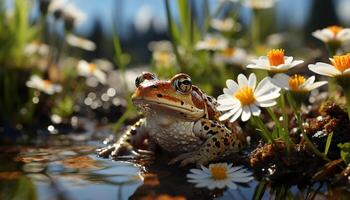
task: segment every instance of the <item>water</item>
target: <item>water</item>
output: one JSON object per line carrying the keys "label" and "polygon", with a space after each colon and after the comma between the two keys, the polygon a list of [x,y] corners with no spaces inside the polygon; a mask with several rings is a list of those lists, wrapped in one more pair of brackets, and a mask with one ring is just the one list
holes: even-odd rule
{"label": "water", "polygon": [[[0,200],[12,199],[27,200],[34,200],[38,199],[43,200],[63,200],[122,199],[163,199],[252,199],[255,190],[259,183],[258,181],[253,181],[245,185],[240,185],[239,190],[215,191],[195,188],[191,183],[187,183],[186,178],[186,174],[190,168],[181,168],[177,166],[168,166],[165,161],[169,159],[169,155],[159,155],[155,160],[148,157],[137,159],[133,157],[124,157],[123,161],[114,161],[107,159],[98,158],[95,153],[96,147],[102,143],[98,141],[73,143],[64,145],[50,141],[51,144],[45,147],[25,146],[4,146],[0,148]],[[326,185],[315,184],[315,187],[320,189],[316,196],[326,198],[327,190]],[[300,199],[300,190],[294,185],[290,190],[291,195],[296,199]],[[336,195],[342,194],[345,199],[349,196],[349,191],[343,190]],[[261,199],[270,199],[269,191],[266,191]],[[337,191],[335,187],[331,189]]]}

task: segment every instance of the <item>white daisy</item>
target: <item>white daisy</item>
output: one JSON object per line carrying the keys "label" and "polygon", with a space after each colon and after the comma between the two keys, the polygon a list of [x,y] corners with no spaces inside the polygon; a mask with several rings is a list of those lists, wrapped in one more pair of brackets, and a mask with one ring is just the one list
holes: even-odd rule
{"label": "white daisy", "polygon": [[252,9],[265,9],[272,8],[275,4],[278,1],[276,0],[243,0],[243,5],[244,5]]}
{"label": "white daisy", "polygon": [[36,75],[32,75],[28,81],[26,82],[26,86],[32,88],[36,89],[50,95],[60,92],[62,89],[61,85],[52,83],[50,80],[45,80]]}
{"label": "white daisy", "polygon": [[308,65],[308,68],[312,71],[318,74],[331,77],[342,77],[347,76],[345,77],[350,77],[350,54],[345,54],[347,55],[335,56],[333,58],[329,58],[332,64],[333,65],[321,62],[317,62],[316,64],[312,64]]}
{"label": "white daisy", "polygon": [[261,69],[276,73],[281,73],[285,72],[294,67],[304,62],[305,61],[299,60],[297,60],[293,61],[293,57],[289,57],[284,55],[284,50],[282,49],[271,49],[267,54],[267,56],[262,56],[257,59],[253,59],[252,62],[255,64],[250,64],[246,67],[249,68]]}
{"label": "white daisy", "polygon": [[330,26],[328,27],[320,30],[316,30],[316,31],[312,33],[313,36],[322,41],[326,43],[329,42],[342,42],[349,41],[350,39],[350,28],[343,28],[339,26]]}
{"label": "white daisy", "polygon": [[218,52],[214,57],[214,62],[217,63],[233,64],[242,65],[246,63],[247,58],[247,54],[245,50],[241,48],[234,48],[230,47],[225,49],[221,52]]}
{"label": "white daisy", "polygon": [[239,74],[237,79],[238,83],[230,79],[226,81],[227,88],[223,89],[224,94],[220,95],[218,99],[219,106],[216,108],[220,111],[225,111],[225,113],[218,119],[222,120],[226,120],[230,118],[230,122],[237,120],[241,116],[241,121],[246,121],[252,116],[250,115],[259,116],[261,112],[260,107],[270,107],[276,105],[276,100],[280,95],[280,88],[272,83],[269,77],[265,77],[256,88],[256,77],[253,73],[249,75],[249,79],[247,79],[245,75]]}
{"label": "white daisy", "polygon": [[225,39],[221,37],[217,36],[208,35],[203,39],[205,40],[200,41],[195,45],[195,49],[198,50],[222,50],[226,48],[228,44],[228,41]]}
{"label": "white daisy", "polygon": [[49,47],[48,45],[43,43],[39,41],[34,41],[28,44],[24,47],[24,53],[27,55],[40,54],[38,55],[44,56],[48,55],[49,51]]}
{"label": "white daisy", "polygon": [[76,47],[89,51],[94,51],[96,48],[96,44],[93,42],[84,38],[76,36],[77,35],[72,34],[68,34],[66,38],[67,43],[71,46]]}
{"label": "white daisy", "polygon": [[232,167],[232,164],[222,163],[218,163],[214,164],[210,164],[208,168],[201,166],[201,170],[199,169],[191,169],[189,174],[187,174],[188,182],[195,183],[197,187],[205,187],[211,190],[216,189],[214,188],[222,189],[226,187],[233,189],[237,189],[238,187],[236,183],[247,183],[253,180],[252,173],[247,171],[241,166]]}
{"label": "white daisy", "polygon": [[106,83],[106,73],[99,69],[95,63],[88,63],[88,62],[84,60],[80,60],[77,67],[78,69],[78,73],[80,76],[89,77],[93,76],[97,78],[102,84]]}
{"label": "white daisy", "polygon": [[292,76],[290,76],[281,73],[274,76],[273,81],[276,85],[287,90],[290,90],[294,92],[307,92],[315,89],[324,85],[328,83],[327,81],[321,81],[315,82],[315,76],[312,76],[307,79],[306,80],[304,76],[296,74]]}
{"label": "white daisy", "polygon": [[228,32],[232,30],[234,26],[234,20],[231,18],[227,18],[223,20],[217,19],[215,19],[211,20],[211,27],[219,31],[224,32]]}
{"label": "white daisy", "polygon": [[175,55],[173,53],[165,51],[156,51],[154,52],[153,53],[153,58],[156,66],[159,67],[169,67],[174,65],[175,63]]}
{"label": "white daisy", "polygon": [[71,22],[73,27],[77,27],[78,26],[84,22],[86,18],[86,14],[79,9],[73,4],[70,3],[63,8],[62,12],[63,20],[64,18],[67,24],[67,20],[68,20],[70,24]]}

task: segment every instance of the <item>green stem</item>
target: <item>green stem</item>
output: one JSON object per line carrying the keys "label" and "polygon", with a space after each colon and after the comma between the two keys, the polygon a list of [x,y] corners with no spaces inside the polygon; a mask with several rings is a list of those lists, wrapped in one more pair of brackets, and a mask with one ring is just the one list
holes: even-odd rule
{"label": "green stem", "polygon": [[330,160],[327,157],[316,148],[307,135],[303,127],[303,121],[301,116],[300,107],[295,106],[297,105],[297,104],[290,93],[288,91],[287,93],[287,97],[288,101],[294,112],[297,120],[298,125],[303,137],[306,142],[306,143],[312,150],[316,155],[326,160]]}
{"label": "green stem", "polygon": [[270,132],[269,131],[262,120],[259,117],[253,116],[250,118],[254,121],[252,122],[259,127],[261,131],[258,133],[261,133],[261,137],[265,140],[265,142],[269,143],[273,143],[274,140],[273,139],[271,136]]}
{"label": "green stem", "polygon": [[180,66],[180,68],[181,70],[184,65],[179,53],[177,47],[175,40],[176,40],[174,32],[175,30],[173,29],[175,25],[172,19],[171,13],[170,9],[169,0],[164,0],[165,2],[166,11],[168,27],[169,37],[170,35],[171,41],[170,39],[172,46],[173,50],[176,58]]}
{"label": "green stem", "polygon": [[328,80],[328,94],[329,98],[334,98],[335,96],[335,94],[337,86],[335,78],[331,77],[329,77]]}
{"label": "green stem", "polygon": [[344,89],[344,94],[346,98],[346,103],[347,111],[349,119],[350,121],[350,89]]}
{"label": "green stem", "polygon": [[252,15],[251,32],[251,42],[253,50],[257,51],[257,47],[259,46],[260,42],[260,23],[258,10],[254,9],[253,8]]}
{"label": "green stem", "polygon": [[282,109],[283,123],[284,130],[287,131],[289,130],[288,121],[289,123],[288,115],[286,110],[285,99],[285,90],[282,90],[281,93],[280,101],[280,105]]}
{"label": "green stem", "polygon": [[293,142],[290,140],[289,133],[288,129],[284,129],[283,130],[282,125],[275,114],[271,108],[267,108],[267,110],[269,114],[274,121],[277,128],[279,132],[280,134],[281,132],[282,137],[285,142],[287,146],[287,152],[290,152],[290,149]]}

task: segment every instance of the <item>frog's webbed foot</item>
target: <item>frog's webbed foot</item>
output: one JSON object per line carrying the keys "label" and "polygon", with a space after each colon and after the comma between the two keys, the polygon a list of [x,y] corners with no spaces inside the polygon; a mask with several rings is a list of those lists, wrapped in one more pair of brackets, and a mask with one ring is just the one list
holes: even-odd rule
{"label": "frog's webbed foot", "polygon": [[176,163],[179,162],[181,167],[185,166],[189,164],[195,164],[198,166],[202,165],[206,165],[210,161],[207,156],[205,156],[198,151],[193,152],[185,153],[184,153],[172,159],[168,164],[171,165]]}
{"label": "frog's webbed foot", "polygon": [[115,144],[104,147],[96,150],[98,156],[106,158],[110,157],[114,159],[122,155],[126,150],[130,150],[130,152],[134,154],[135,151],[131,151],[131,150],[140,148],[144,143],[144,142],[147,137],[147,133],[145,130],[145,119],[141,119],[137,122],[126,131],[118,140]]}

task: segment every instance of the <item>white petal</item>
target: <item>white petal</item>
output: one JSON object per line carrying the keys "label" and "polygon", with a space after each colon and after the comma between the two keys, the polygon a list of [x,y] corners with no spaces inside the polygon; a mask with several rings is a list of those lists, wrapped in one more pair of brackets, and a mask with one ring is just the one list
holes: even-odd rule
{"label": "white petal", "polygon": [[274,100],[270,100],[266,101],[260,102],[255,103],[260,107],[271,107],[277,104],[278,103]]}
{"label": "white petal", "polygon": [[243,74],[239,74],[237,79],[239,87],[241,88],[248,85],[248,81],[245,75]]}
{"label": "white petal", "polygon": [[249,177],[251,176],[247,177],[236,177],[232,180],[234,180],[234,182],[245,183],[249,182],[254,179],[252,178],[254,177]]}
{"label": "white petal", "polygon": [[309,70],[310,70],[318,74],[333,77],[340,74],[342,73],[333,66],[329,64],[325,63],[317,62],[319,63],[313,64],[308,65]]}
{"label": "white petal", "polygon": [[292,67],[293,67],[303,63],[305,62],[302,60],[296,60],[294,61],[290,64]]}
{"label": "white petal", "polygon": [[210,174],[206,174],[202,173],[204,174],[187,174],[186,177],[192,179],[205,179],[211,177],[211,175]]}
{"label": "white petal", "polygon": [[195,174],[203,174],[205,173],[201,170],[197,169],[190,169],[190,173],[191,172]]}
{"label": "white petal", "polygon": [[221,105],[231,105],[233,104],[238,100],[236,99],[231,95],[223,94],[219,96],[217,100],[217,102]]}
{"label": "white petal", "polygon": [[308,78],[304,83],[300,85],[300,88],[302,88],[308,85],[309,85],[313,84],[315,80],[315,76],[312,76]]}
{"label": "white petal", "polygon": [[344,76],[345,75],[346,75],[350,74],[350,68],[343,71]]}
{"label": "white petal", "polygon": [[237,83],[234,81],[230,79],[229,78],[226,82],[226,84],[228,88],[232,93],[232,94],[236,92],[236,91],[239,87]]}
{"label": "white petal", "polygon": [[221,105],[217,106],[217,110],[222,111],[224,111],[232,109],[236,106],[236,104],[232,104],[230,105]]}
{"label": "white petal", "polygon": [[328,83],[327,81],[318,81],[320,82],[316,82],[312,84],[306,85],[303,87],[307,90],[310,91],[322,86]]}
{"label": "white petal", "polygon": [[260,65],[254,64],[250,64],[246,66],[246,68],[259,69],[268,70],[271,68],[267,65]]}
{"label": "white petal", "polygon": [[239,170],[243,168],[245,166],[234,166],[236,167],[229,168],[227,171],[227,173],[232,173]]}
{"label": "white petal", "polygon": [[257,102],[262,102],[270,100],[273,100],[279,97],[280,95],[279,90],[275,90],[275,91],[270,92],[260,96],[257,96],[256,99]]}
{"label": "white petal", "polygon": [[238,188],[236,184],[232,182],[228,182],[227,186],[231,189],[235,189],[236,190]]}
{"label": "white petal", "polygon": [[282,88],[287,89],[289,88],[289,84],[288,83],[290,78],[291,77],[287,75],[282,73],[278,73],[280,74],[276,74],[271,80],[273,84],[277,85],[277,86]]}
{"label": "white petal", "polygon": [[256,85],[256,75],[253,73],[252,72],[249,76],[248,81],[248,86],[253,89],[254,92]]}
{"label": "white petal", "polygon": [[270,78],[269,77],[265,77],[258,85],[254,93],[255,96],[258,97],[262,95],[264,95],[270,92],[277,91],[278,91],[281,89],[277,87],[273,84],[272,83]]}
{"label": "white petal", "polygon": [[293,61],[293,57],[291,56],[285,56],[284,59],[284,63],[289,64]]}
{"label": "white petal", "polygon": [[251,106],[250,104],[250,109],[252,113],[252,115],[257,116],[259,116],[261,113],[261,109],[254,104],[252,104]]}
{"label": "white petal", "polygon": [[233,122],[237,120],[241,114],[242,113],[242,109],[240,106],[240,109],[230,118],[229,122]]}
{"label": "white petal", "polygon": [[237,110],[238,112],[241,108],[241,105],[239,104],[240,105],[236,105],[233,109],[219,117],[220,122],[221,121],[225,120],[229,118],[233,115],[237,113]]}
{"label": "white petal", "polygon": [[249,106],[245,106],[244,105],[243,110],[242,114],[241,119],[243,122],[248,121],[251,116],[251,112],[249,108]]}

